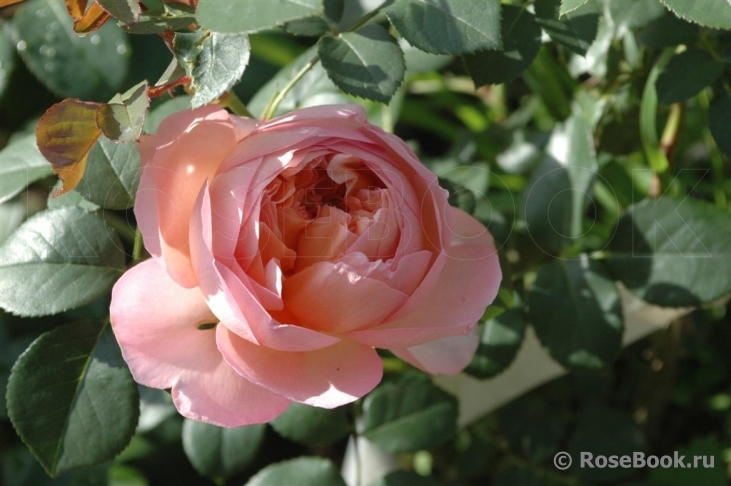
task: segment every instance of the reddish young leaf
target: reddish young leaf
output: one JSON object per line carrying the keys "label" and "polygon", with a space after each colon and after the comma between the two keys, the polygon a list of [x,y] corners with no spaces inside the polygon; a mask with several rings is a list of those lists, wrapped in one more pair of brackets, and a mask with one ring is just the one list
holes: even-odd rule
{"label": "reddish young leaf", "polygon": [[22,2],[24,0],[0,0],[0,8],[4,7],[18,3]]}
{"label": "reddish young leaf", "polygon": [[81,101],[74,99],[67,99],[52,106],[41,118],[36,129],[36,136],[38,148],[43,155],[51,164],[54,171],[63,182],[63,188],[55,195],[61,195],[72,190],[79,182],[83,176],[88,154],[102,133],[96,123],[97,111],[102,104]]}
{"label": "reddish young leaf", "polygon": [[74,32],[82,34],[87,34],[99,28],[110,18],[110,14],[106,12],[95,0],[81,18],[75,21],[74,26]]}
{"label": "reddish young leaf", "polygon": [[77,21],[81,19],[84,15],[87,5],[87,0],[65,0],[65,4],[69,14],[73,19]]}

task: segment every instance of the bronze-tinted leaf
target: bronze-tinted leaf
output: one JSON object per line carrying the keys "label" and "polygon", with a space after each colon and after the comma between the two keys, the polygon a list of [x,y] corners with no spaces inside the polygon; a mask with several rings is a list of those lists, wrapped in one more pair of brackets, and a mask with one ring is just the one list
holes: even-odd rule
{"label": "bronze-tinted leaf", "polygon": [[87,5],[87,0],[65,0],[65,4],[70,16],[75,20],[80,20],[84,15]]}
{"label": "bronze-tinted leaf", "polygon": [[87,34],[98,29],[110,18],[110,14],[106,12],[95,0],[81,18],[75,21],[74,26],[74,32],[81,34]]}
{"label": "bronze-tinted leaf", "polygon": [[81,101],[74,99],[67,99],[52,106],[41,118],[36,129],[36,137],[39,150],[52,165],[54,171],[63,182],[63,186],[57,195],[61,195],[73,189],[83,177],[88,153],[94,145],[102,132],[96,124],[97,111],[102,104]]}
{"label": "bronze-tinted leaf", "polygon": [[24,0],[0,0],[0,8],[4,7],[18,3],[22,2]]}

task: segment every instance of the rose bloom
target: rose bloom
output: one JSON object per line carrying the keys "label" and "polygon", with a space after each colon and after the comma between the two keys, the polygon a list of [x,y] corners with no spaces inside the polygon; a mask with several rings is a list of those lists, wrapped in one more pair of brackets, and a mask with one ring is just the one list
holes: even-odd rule
{"label": "rose bloom", "polygon": [[447,194],[402,140],[368,123],[361,106],[333,105],[302,109],[266,122],[234,116],[213,105],[172,115],[162,122],[156,135],[143,137],[139,145],[142,163],[141,180],[134,209],[146,248],[155,257],[133,267],[114,285],[110,318],[124,357],[136,381],[147,386],[171,391],[176,408],[186,417],[224,426],[239,426],[270,421],[295,401],[328,409],[352,402],[372,390],[382,378],[382,362],[375,348],[385,348],[415,366],[430,373],[455,374],[468,364],[478,344],[475,324],[496,294],[502,277],[493,240],[483,225],[467,214],[448,205]]}

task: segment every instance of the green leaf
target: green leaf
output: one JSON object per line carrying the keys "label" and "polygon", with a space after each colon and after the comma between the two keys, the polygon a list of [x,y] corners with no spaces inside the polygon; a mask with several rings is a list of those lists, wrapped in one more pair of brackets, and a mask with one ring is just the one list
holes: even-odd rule
{"label": "green leaf", "polygon": [[[540,398],[534,395],[527,395],[512,401],[498,411],[497,416],[500,430],[513,451],[519,452],[539,463],[556,454],[566,434],[568,423],[563,415],[562,410],[544,398]],[[530,420],[525,419],[530,416]]]}
{"label": "green leaf", "polygon": [[656,62],[652,69],[646,81],[642,96],[640,108],[640,133],[644,150],[649,163],[653,170],[658,173],[662,173],[666,171],[669,165],[667,157],[663,150],[661,150],[657,127],[658,94],[656,84],[658,78],[673,54],[673,49],[665,49]]}
{"label": "green leaf", "polygon": [[349,94],[376,101],[387,103],[396,92],[403,80],[405,69],[403,54],[396,41],[384,28],[378,25],[369,25],[355,32],[343,33],[336,37],[329,35],[322,37],[317,45],[322,65],[330,78],[339,88]]}
{"label": "green leaf", "polygon": [[0,419],[8,419],[8,414],[6,400],[6,391],[10,373],[12,367],[18,358],[31,343],[33,339],[28,336],[24,336],[12,340],[3,322],[3,314],[0,310]]}
{"label": "green leaf", "polygon": [[37,149],[35,133],[23,137],[13,142],[0,151],[0,203],[7,201],[22,191],[33,182],[53,174],[53,171],[50,164]]}
{"label": "green leaf", "polygon": [[494,486],[512,486],[516,485],[525,486],[559,486],[560,482],[547,477],[541,470],[535,467],[518,463],[515,465],[511,465],[501,470],[495,477]]}
{"label": "green leaf", "polygon": [[422,374],[411,373],[401,376],[398,381],[382,384],[367,396],[363,404],[363,420],[361,434],[381,449],[389,453],[411,452],[436,447],[449,440],[456,432],[456,421],[458,413],[458,405],[456,399],[431,383],[430,379]]}
{"label": "green leaf", "polygon": [[[328,77],[321,63],[316,63],[288,93],[281,102],[276,112],[275,116],[297,109],[309,106],[355,103],[361,104],[366,110],[370,122],[377,125],[384,120],[397,120],[403,97],[403,91],[398,91],[387,107],[377,102],[358,100],[353,96],[347,95],[340,90]],[[249,110],[255,115],[260,115],[276,92],[288,83],[296,73],[316,55],[316,46],[313,46],[283,68],[261,88],[256,93],[248,104]]]}
{"label": "green leaf", "polygon": [[590,189],[598,169],[591,130],[585,119],[574,115],[562,126],[555,128],[547,146],[544,158],[533,174],[528,188],[524,193],[524,216],[529,234],[537,246],[547,253],[557,253],[583,235],[584,231],[582,226]]}
{"label": "green leaf", "polygon": [[[138,385],[138,389],[140,397],[140,417],[137,428],[137,434],[150,432],[169,418],[178,414],[170,394],[163,390],[149,388],[142,385]],[[179,438],[180,432],[179,430],[177,434]]]}
{"label": "green leaf", "polygon": [[278,485],[301,486],[345,486],[346,484],[335,465],[330,460],[317,457],[301,457],[267,466],[250,479],[245,486],[269,486]]}
{"label": "green leaf", "polygon": [[335,442],[347,436],[351,431],[351,422],[346,408],[325,409],[297,403],[293,403],[285,412],[269,423],[281,435],[286,438],[300,443],[317,445]]}
{"label": "green leaf", "polygon": [[597,7],[593,0],[586,3],[582,6],[564,15],[560,15],[561,5],[561,0],[537,0],[535,4],[536,20],[539,24],[553,40],[579,55],[585,55],[597,35],[599,15]]}
{"label": "green leaf", "polygon": [[728,129],[731,124],[731,95],[725,93],[714,98],[709,110],[709,126],[714,139],[719,149],[728,155],[731,155],[731,133]]}
{"label": "green leaf", "polygon": [[571,76],[564,65],[557,61],[548,46],[543,46],[528,71],[524,73],[523,78],[532,90],[540,97],[542,102],[549,111],[550,115],[557,120],[564,120],[571,115],[571,102],[579,84]]}
{"label": "green leaf", "polygon": [[8,84],[9,79],[15,68],[15,47],[14,45],[7,36],[5,30],[0,30],[0,96],[2,96]]}
{"label": "green leaf", "polygon": [[731,254],[728,243],[731,239],[731,215],[717,209],[711,204],[689,198],[681,199],[663,197],[656,200],[645,200],[631,207],[620,220],[610,244],[611,252],[609,262],[612,274],[641,298],[657,305],[674,307],[700,304],[711,301],[731,291]]}
{"label": "green leaf", "polygon": [[10,417],[17,432],[49,474],[54,476],[71,469],[94,465],[114,458],[127,444],[133,435],[137,421],[139,400],[136,386],[122,357],[110,326],[91,322],[82,322],[62,326],[40,336],[17,361],[11,372],[7,396]]}
{"label": "green leaf", "polygon": [[136,145],[132,143],[116,143],[102,136],[96,143],[89,153],[85,173],[76,190],[83,198],[102,207],[110,209],[125,209],[133,206],[140,175],[140,156]]}
{"label": "green leaf", "polygon": [[112,97],[121,87],[127,73],[130,48],[125,33],[110,22],[86,37],[78,37],[73,30],[73,21],[64,7],[63,3],[56,0],[29,0],[19,8],[10,24],[12,36],[24,61],[33,74],[50,90],[63,97],[105,101]]}
{"label": "green leaf", "polygon": [[705,88],[711,85],[715,79],[723,72],[723,64],[715,59],[708,51],[699,49],[690,49],[672,57],[658,78],[656,84],[658,99],[661,104],[668,105],[689,99]]}
{"label": "green leaf", "polygon": [[27,216],[28,210],[28,201],[23,201],[20,198],[0,204],[0,246],[24,220]]}
{"label": "green leaf", "polygon": [[265,435],[266,425],[257,425],[233,428],[224,428],[192,420],[186,419],[183,426],[182,438],[184,450],[194,468],[201,474],[216,481],[227,479],[245,470],[255,459]]}
{"label": "green leaf", "polygon": [[[726,463],[724,459],[725,452],[716,437],[711,435],[701,438],[695,438],[689,446],[678,448],[677,455],[686,457],[682,461],[687,468],[655,468],[650,470],[650,477],[647,484],[651,486],[658,486],[668,484],[675,486],[694,486],[698,485],[709,486],[723,486],[728,484],[728,478],[724,467]],[[705,466],[713,462],[712,468]],[[708,462],[703,463],[703,459]]]}
{"label": "green leaf", "polygon": [[527,316],[541,342],[555,360],[567,368],[580,369],[601,369],[611,364],[621,348],[623,320],[619,293],[608,272],[601,263],[591,260],[584,254],[576,260],[555,260],[539,268],[536,279],[527,294]]}
{"label": "green leaf", "polygon": [[643,27],[653,20],[667,13],[665,7],[657,0],[634,0],[630,2],[623,2],[603,1],[606,7],[604,14],[611,22],[614,26],[614,30],[617,34],[628,33],[633,30]]}
{"label": "green leaf", "polygon": [[176,57],[192,80],[191,85],[195,92],[190,105],[195,108],[212,102],[229,90],[241,77],[249,60],[251,48],[247,34],[230,34],[214,32],[199,31],[194,33],[177,33],[174,38],[173,44]]}
{"label": "green leaf", "polygon": [[[317,63],[313,68],[308,71],[296,85],[292,88],[279,105],[275,116],[297,109],[308,106],[327,104],[337,104],[350,102],[348,97],[337,88],[327,75],[321,64]],[[316,55],[317,46],[313,46],[283,68],[255,94],[247,106],[254,115],[261,115],[268,103],[277,92],[290,81],[295,74]]]}
{"label": "green leaf", "polygon": [[487,49],[498,49],[502,47],[500,24],[500,0],[397,0],[383,9],[393,25],[404,38],[415,47],[434,54],[466,54]]}
{"label": "green leaf", "polygon": [[653,20],[646,25],[638,35],[638,40],[647,47],[654,48],[660,48],[673,47],[682,44],[692,44],[697,40],[700,30],[698,26],[682,20],[667,12],[666,14]]}
{"label": "green leaf", "polygon": [[466,66],[476,86],[502,83],[512,80],[529,67],[541,47],[541,28],[535,21],[534,16],[527,10],[516,6],[502,5],[502,32],[503,46],[502,50],[488,51],[482,51],[465,57]]}
{"label": "green leaf", "polygon": [[726,1],[710,0],[696,0],[692,1],[682,0],[661,0],[675,15],[689,21],[708,27],[720,29],[731,29],[731,4]]}
{"label": "green leaf", "polygon": [[414,47],[408,43],[405,39],[401,38],[398,43],[403,52],[407,71],[414,74],[440,70],[450,64],[454,58],[449,55],[441,55],[428,53]]}
{"label": "green leaf", "polygon": [[252,33],[282,25],[286,22],[300,18],[320,15],[323,10],[322,0],[200,0],[196,10],[196,15],[202,26],[221,33]]}
{"label": "green leaf", "polygon": [[345,11],[345,0],[323,0],[323,4],[324,8],[323,15],[324,19],[331,24],[336,27],[342,18]]}
{"label": "green leaf", "polygon": [[513,308],[508,310],[480,325],[480,337],[479,346],[472,361],[464,371],[468,374],[483,379],[490,378],[505,370],[513,361],[523,342],[526,326],[525,320],[522,308]]}
{"label": "green leaf", "polygon": [[305,17],[305,18],[293,20],[284,24],[284,30],[288,33],[299,36],[303,36],[318,37],[324,34],[330,30],[330,26],[324,18],[320,17]]}
{"label": "green leaf", "polygon": [[[107,485],[108,477],[108,468],[103,465],[71,471],[58,478],[51,478],[28,449],[20,445],[6,449],[0,458],[0,470],[2,474],[0,478],[4,485],[21,486],[86,486]],[[123,486],[121,485],[109,484],[108,486]],[[136,485],[123,485],[127,486],[138,486]]]}
{"label": "green leaf", "polygon": [[142,10],[138,0],[97,0],[100,6],[105,10],[113,17],[127,24],[131,24],[138,21]]}
{"label": "green leaf", "polygon": [[474,193],[462,185],[447,178],[438,177],[438,181],[440,186],[449,192],[448,202],[451,206],[456,207],[461,209],[469,214],[473,214],[476,208],[476,198]]}
{"label": "green leaf", "polygon": [[48,209],[56,209],[71,206],[77,206],[88,211],[95,211],[101,207],[83,198],[80,193],[75,190],[69,191],[61,195],[55,195],[60,192],[62,185],[62,181],[59,180],[52,189],[47,200],[47,205]]}
{"label": "green leaf", "polygon": [[579,416],[574,434],[569,443],[567,451],[574,460],[570,471],[581,479],[591,483],[614,483],[637,474],[632,468],[600,468],[580,467],[580,453],[585,452],[590,452],[594,458],[600,455],[607,457],[612,456],[632,456],[634,452],[644,451],[643,433],[636,423],[631,419],[618,411],[599,404],[590,404],[583,410]]}
{"label": "green leaf", "polygon": [[402,471],[400,470],[392,472],[380,479],[368,485],[369,486],[445,486],[448,484],[437,480],[432,477],[426,477],[412,471]]}
{"label": "green leaf", "polygon": [[122,245],[114,231],[95,215],[75,206],[41,212],[27,221],[10,236],[0,248],[0,307],[18,315],[27,316],[36,316],[53,314],[89,303],[106,294],[114,282],[124,271],[125,258]]}
{"label": "green leaf", "polygon": [[107,138],[121,142],[129,142],[136,141],[140,137],[149,103],[147,81],[143,81],[123,94],[115,96],[110,103],[100,105],[96,117],[97,124]]}
{"label": "green leaf", "polygon": [[562,16],[568,13],[577,9],[587,3],[590,0],[561,0],[561,5],[559,11],[559,15]]}

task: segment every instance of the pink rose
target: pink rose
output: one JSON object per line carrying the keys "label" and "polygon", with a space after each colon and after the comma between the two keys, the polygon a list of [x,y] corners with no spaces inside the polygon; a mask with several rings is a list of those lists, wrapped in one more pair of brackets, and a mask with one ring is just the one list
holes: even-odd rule
{"label": "pink rose", "polygon": [[270,421],[294,401],[330,409],[353,401],[371,391],[382,378],[382,362],[374,348],[385,348],[412,364],[431,373],[455,374],[468,364],[477,346],[476,332],[470,332],[498,291],[501,274],[493,241],[484,226],[467,214],[448,205],[446,192],[401,139],[369,124],[361,107],[347,105],[306,108],[266,122],[233,116],[213,105],[172,115],[162,123],[157,134],[141,140],[142,174],[134,210],[147,248],[154,257],[128,270],[113,288],[111,310],[112,326],[135,379],[146,386],[171,390],[175,405],[183,416],[229,427]]}

